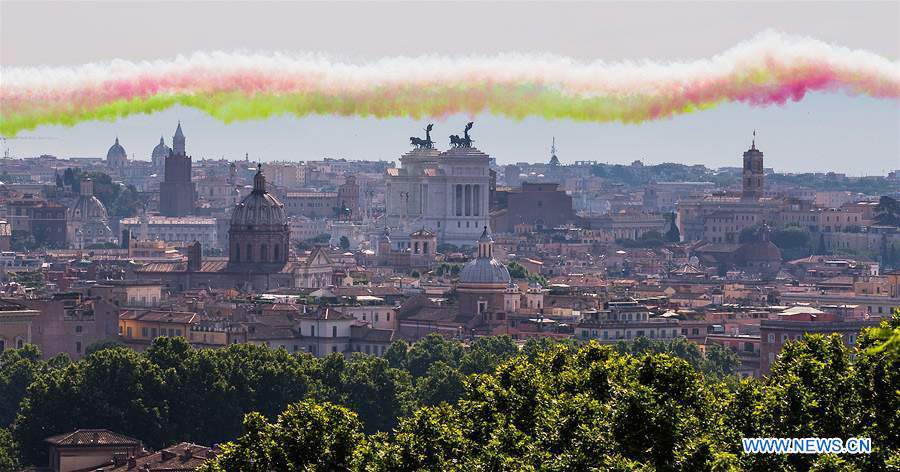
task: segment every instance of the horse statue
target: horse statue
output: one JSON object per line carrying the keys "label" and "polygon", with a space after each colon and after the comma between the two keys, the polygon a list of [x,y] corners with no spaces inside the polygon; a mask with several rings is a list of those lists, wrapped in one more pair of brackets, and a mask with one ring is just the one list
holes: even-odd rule
{"label": "horse statue", "polygon": [[467,132],[473,127],[473,122],[469,122],[466,126],[464,130],[464,136],[465,137],[461,138],[457,135],[450,135],[450,141],[452,146],[457,148],[461,147],[470,148],[473,141]]}
{"label": "horse statue", "polygon": [[417,137],[410,137],[410,144],[414,146],[418,149],[424,148],[429,149],[433,148],[433,142],[430,137],[430,132],[433,128],[433,124],[429,124],[425,129],[426,133],[426,138],[422,139]]}

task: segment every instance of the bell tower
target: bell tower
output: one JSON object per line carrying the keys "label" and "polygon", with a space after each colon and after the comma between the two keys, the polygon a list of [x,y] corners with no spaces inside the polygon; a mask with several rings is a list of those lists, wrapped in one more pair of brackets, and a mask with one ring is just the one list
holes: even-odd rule
{"label": "bell tower", "polygon": [[754,129],[751,148],[743,153],[742,192],[741,200],[747,200],[754,201],[758,200],[763,196],[765,180],[764,170],[763,153],[755,147],[755,131]]}

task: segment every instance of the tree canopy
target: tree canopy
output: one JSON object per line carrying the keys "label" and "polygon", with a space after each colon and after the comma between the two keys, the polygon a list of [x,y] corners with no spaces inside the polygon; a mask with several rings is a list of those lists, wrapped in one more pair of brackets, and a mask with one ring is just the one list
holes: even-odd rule
{"label": "tree canopy", "polygon": [[[888,342],[900,327],[900,314],[877,329],[862,333],[856,346],[848,348],[839,336],[809,335],[785,345],[766,379],[736,379],[737,355],[727,347],[709,346],[703,351],[685,339],[665,342],[640,338],[629,344],[601,345],[594,341],[532,339],[521,346],[506,336],[478,338],[466,343],[431,335],[413,344],[397,341],[380,357],[356,353],[348,357],[335,353],[323,358],[239,343],[222,349],[192,349],[183,338],[159,338],[142,354],[117,345],[98,350],[74,363],[62,357],[44,361],[34,347],[0,353],[0,412],[17,411],[3,418],[13,436],[0,431],[0,464],[20,451],[24,464],[46,464],[45,437],[79,428],[106,428],[141,439],[155,449],[185,440],[208,445],[225,443],[219,456],[202,467],[207,472],[223,470],[411,471],[416,470],[744,470],[748,471],[883,470],[900,463],[900,357]],[[741,437],[869,437],[874,453],[833,457],[809,454],[785,455],[743,454]]]}

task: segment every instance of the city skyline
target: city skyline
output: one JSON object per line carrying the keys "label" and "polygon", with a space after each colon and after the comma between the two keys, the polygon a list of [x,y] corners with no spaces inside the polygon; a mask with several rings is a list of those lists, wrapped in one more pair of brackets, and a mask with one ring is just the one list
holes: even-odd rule
{"label": "city skyline", "polygon": [[[898,5],[879,1],[856,11],[850,3],[817,3],[818,21],[808,21],[807,6],[734,3],[725,8],[707,4],[683,3],[521,5],[514,10],[490,4],[473,9],[467,20],[475,32],[465,35],[435,34],[423,41],[413,41],[383,27],[385,23],[403,23],[409,33],[424,31],[449,32],[440,4],[341,4],[386,22],[340,18],[334,5],[264,3],[248,17],[240,2],[153,5],[137,2],[125,5],[65,2],[52,7],[68,20],[48,19],[52,35],[67,35],[65,43],[53,48],[42,47],[33,28],[21,28],[40,11],[28,4],[3,2],[3,67],[74,65],[117,58],[136,61],[165,58],[200,50],[312,51],[351,59],[368,60],[391,56],[494,54],[508,52],[559,54],[579,60],[623,61],[644,58],[661,61],[707,59],[766,30],[819,39],[829,44],[867,50],[897,61]],[[851,175],[882,175],[897,168],[900,154],[900,115],[897,101],[814,91],[801,101],[763,108],[728,102],[708,111],[637,124],[597,123],[527,117],[518,121],[483,113],[474,116],[457,114],[435,119],[338,117],[330,115],[284,116],[224,124],[197,110],[177,107],[147,115],[135,115],[114,121],[88,121],[71,127],[43,126],[18,136],[57,138],[7,140],[3,150],[17,157],[41,155],[102,157],[117,135],[133,158],[147,160],[161,134],[168,140],[175,121],[182,120],[188,129],[190,154],[197,158],[241,158],[247,153],[263,162],[313,160],[325,157],[394,161],[409,149],[407,139],[433,121],[437,145],[447,147],[447,135],[459,133],[465,122],[475,120],[476,145],[503,163],[548,161],[550,140],[556,136],[562,164],[583,160],[625,164],[630,162],[700,164],[713,168],[728,166],[747,146],[754,128],[771,165],[777,172],[842,172]],[[160,28],[171,33],[188,27],[197,34],[133,35],[125,25],[148,25],[150,18],[166,17]],[[336,19],[368,41],[350,41],[325,26]],[[524,28],[483,28],[503,18],[519,23]],[[619,18],[624,25],[597,28],[591,20]],[[673,37],[665,42],[650,33],[667,24]],[[541,27],[549,32],[536,42],[528,30]],[[300,22],[304,28],[286,28],[286,17]],[[127,37],[128,41],[104,41],[109,34]],[[215,27],[200,19],[211,14],[218,20]],[[265,15],[273,24],[260,24],[258,15]],[[707,26],[696,16],[701,10],[709,21]],[[244,34],[223,34],[230,29]]]}

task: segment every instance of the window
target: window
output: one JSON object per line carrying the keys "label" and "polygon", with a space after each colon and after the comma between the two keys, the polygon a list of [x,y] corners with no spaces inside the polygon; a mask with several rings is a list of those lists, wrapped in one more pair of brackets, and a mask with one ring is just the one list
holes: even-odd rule
{"label": "window", "polygon": [[75,332],[77,333],[81,333],[82,331],[82,326],[80,325],[76,325],[75,328]]}
{"label": "window", "polygon": [[334,353],[338,352],[337,351],[337,346],[332,346],[331,348],[331,352]]}
{"label": "window", "polygon": [[16,340],[16,347],[17,349],[21,349],[24,348],[24,341],[20,338]]}
{"label": "window", "polygon": [[278,244],[275,244],[274,246],[273,255],[273,259],[278,262],[281,258],[280,257],[280,248]]}
{"label": "window", "polygon": [[753,342],[745,342],[744,345],[744,351],[746,352],[750,352],[750,353],[754,352]]}
{"label": "window", "polygon": [[699,329],[697,328],[693,328],[692,331],[692,335],[695,336],[699,335]]}
{"label": "window", "polygon": [[332,337],[337,337],[337,326],[332,326]]}
{"label": "window", "polygon": [[141,330],[141,336],[145,338],[147,338],[149,335],[148,328],[146,327],[142,327]]}
{"label": "window", "polygon": [[151,329],[151,336],[152,338],[156,338],[158,335],[158,329],[154,327],[152,328]]}
{"label": "window", "polygon": [[175,335],[181,337],[179,336],[183,336],[182,335],[181,329],[176,329],[175,331]]}
{"label": "window", "polygon": [[376,313],[374,316],[375,318],[375,322],[379,322],[379,314]]}
{"label": "window", "polygon": [[776,337],[774,333],[770,333],[769,335],[768,333],[768,342],[774,344],[776,341]]}
{"label": "window", "polygon": [[5,349],[5,340],[1,339],[0,340],[0,352],[3,352]]}
{"label": "window", "polygon": [[311,337],[315,337],[315,325],[310,325],[310,335]]}
{"label": "window", "polygon": [[77,353],[81,353],[82,347],[82,345],[80,341],[76,341],[76,351]]}

